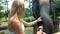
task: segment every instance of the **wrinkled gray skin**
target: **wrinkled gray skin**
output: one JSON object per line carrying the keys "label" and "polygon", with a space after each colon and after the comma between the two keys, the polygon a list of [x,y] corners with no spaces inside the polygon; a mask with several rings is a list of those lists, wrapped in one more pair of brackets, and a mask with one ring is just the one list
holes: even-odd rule
{"label": "wrinkled gray skin", "polygon": [[[37,27],[40,26],[41,24],[43,24],[45,31],[47,34],[52,34],[53,31],[54,31],[54,26],[52,21],[49,15],[50,14],[50,7],[48,7],[48,5],[45,5],[45,4],[39,5],[39,3],[38,0],[33,0],[33,6],[32,6],[33,16],[37,19],[39,17],[41,16],[43,20],[43,23],[37,23],[37,25],[36,25]],[[37,25],[39,25],[37,26]],[[35,29],[36,30],[36,29]],[[36,31],[35,32],[36,32]]]}
{"label": "wrinkled gray skin", "polygon": [[44,28],[46,29],[46,32],[52,34],[54,30],[54,27],[53,22],[50,17],[49,14],[49,7],[47,5],[43,5],[40,10],[40,16],[42,17],[43,21]]}

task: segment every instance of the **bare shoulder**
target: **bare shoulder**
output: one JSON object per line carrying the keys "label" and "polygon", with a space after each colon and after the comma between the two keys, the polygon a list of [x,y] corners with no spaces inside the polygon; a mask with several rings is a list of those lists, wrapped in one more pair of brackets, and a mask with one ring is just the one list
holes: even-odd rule
{"label": "bare shoulder", "polygon": [[16,25],[20,24],[20,21],[16,19],[14,19],[13,22],[14,25]]}
{"label": "bare shoulder", "polygon": [[9,24],[14,25],[15,26],[20,24],[20,21],[17,19],[12,17],[12,18],[9,19]]}
{"label": "bare shoulder", "polygon": [[21,24],[19,20],[15,19],[14,18],[13,23],[14,29],[20,31],[18,30],[22,31],[20,30],[21,28]]}
{"label": "bare shoulder", "polygon": [[10,21],[14,27],[15,26],[20,25],[20,21],[17,19],[12,17],[10,20]]}
{"label": "bare shoulder", "polygon": [[14,18],[12,17],[11,17],[8,22],[11,23],[9,22],[13,22]]}
{"label": "bare shoulder", "polygon": [[14,25],[14,26],[19,24],[19,20],[16,20],[18,19],[11,17],[13,18],[10,18],[8,22],[9,22],[8,25]]}
{"label": "bare shoulder", "polygon": [[18,20],[16,18],[12,17],[9,19],[9,22],[13,22],[14,23],[18,22]]}
{"label": "bare shoulder", "polygon": [[18,21],[17,19],[12,17],[12,18],[9,19],[8,27],[10,31],[18,30],[17,29],[17,27],[20,27],[19,19]]}

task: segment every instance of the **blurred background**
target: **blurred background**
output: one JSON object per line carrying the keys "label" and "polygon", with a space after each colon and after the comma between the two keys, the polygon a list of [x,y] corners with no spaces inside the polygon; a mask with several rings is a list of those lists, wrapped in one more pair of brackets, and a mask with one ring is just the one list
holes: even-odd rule
{"label": "blurred background", "polygon": [[[12,3],[14,0],[0,0],[0,27],[2,27],[8,25],[8,21],[9,11],[10,13]],[[52,2],[54,3],[52,3],[54,8],[53,10],[54,12],[52,14],[52,11],[50,16],[55,23],[55,26],[58,33],[60,31],[59,27],[60,29],[60,0],[54,0]],[[35,20],[34,16],[33,18],[32,9],[32,0],[25,0],[25,10],[24,14],[25,12],[24,19],[25,21],[30,22]],[[26,27],[25,29],[25,33],[28,34],[33,34],[33,27]],[[8,29],[3,30],[5,29],[1,30],[0,31],[0,32],[4,32],[4,34],[9,34],[9,33]],[[57,26],[58,26],[58,27],[57,28]]]}

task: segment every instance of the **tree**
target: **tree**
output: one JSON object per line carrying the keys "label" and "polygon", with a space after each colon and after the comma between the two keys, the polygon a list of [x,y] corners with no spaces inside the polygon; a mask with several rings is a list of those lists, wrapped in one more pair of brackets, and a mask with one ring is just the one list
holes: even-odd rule
{"label": "tree", "polygon": [[[3,5],[2,7],[0,2],[0,19],[3,15],[1,11],[2,9],[3,11]],[[0,1],[1,3],[1,0]]]}
{"label": "tree", "polygon": [[53,0],[53,2],[55,10],[55,18],[56,20],[58,16],[59,18],[60,14],[60,0]]}

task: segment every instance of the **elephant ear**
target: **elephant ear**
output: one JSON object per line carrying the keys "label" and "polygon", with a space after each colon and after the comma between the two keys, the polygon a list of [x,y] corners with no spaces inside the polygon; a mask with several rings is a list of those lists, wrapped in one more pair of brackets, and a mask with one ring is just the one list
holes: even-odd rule
{"label": "elephant ear", "polygon": [[38,19],[36,18],[40,17],[39,12],[40,14],[39,10],[40,12],[39,7],[39,5],[38,0],[34,1],[36,0],[33,1],[32,10],[34,18]]}

